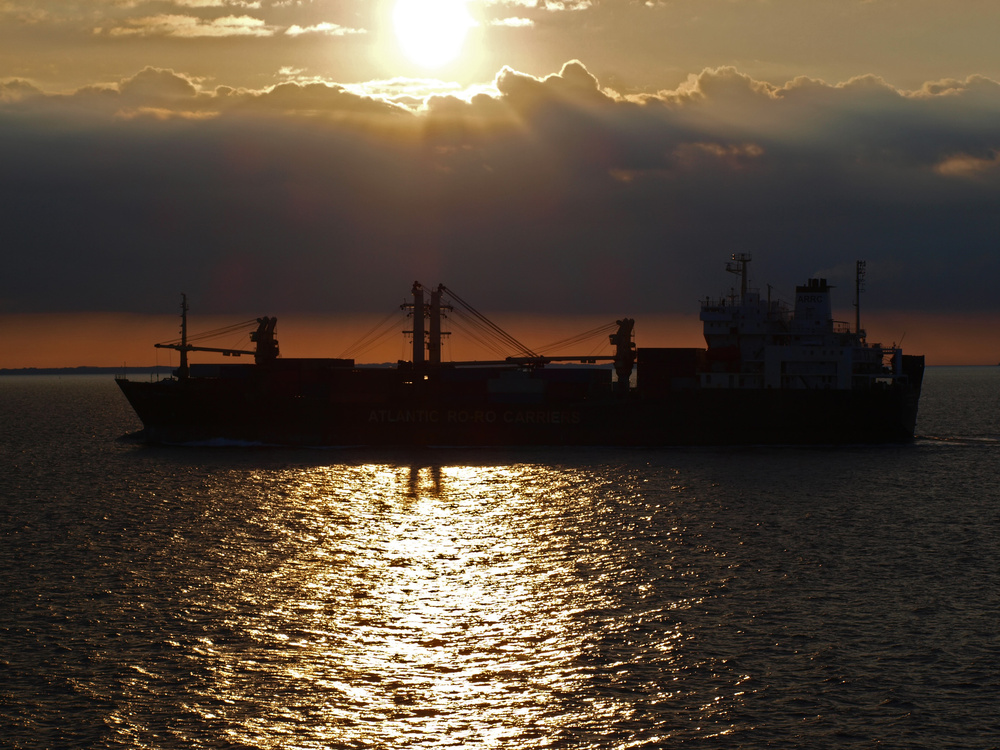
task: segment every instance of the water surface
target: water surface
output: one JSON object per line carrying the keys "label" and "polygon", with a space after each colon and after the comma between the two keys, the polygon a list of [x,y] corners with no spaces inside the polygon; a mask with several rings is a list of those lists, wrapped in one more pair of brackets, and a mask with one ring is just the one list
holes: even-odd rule
{"label": "water surface", "polygon": [[998,746],[1000,539],[1000,368],[929,368],[915,445],[844,448],[433,450],[405,451],[153,448],[122,438],[140,427],[110,378],[84,377],[1,377],[0,480],[0,734],[9,747],[184,748],[690,747],[989,748]]}

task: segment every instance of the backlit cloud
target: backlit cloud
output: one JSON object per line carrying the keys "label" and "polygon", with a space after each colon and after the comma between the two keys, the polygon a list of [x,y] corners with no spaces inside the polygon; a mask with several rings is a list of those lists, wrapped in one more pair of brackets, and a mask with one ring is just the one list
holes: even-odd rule
{"label": "backlit cloud", "polygon": [[[447,283],[489,309],[630,312],[689,312],[700,294],[721,292],[719,266],[732,252],[751,252],[757,279],[786,297],[805,276],[821,273],[846,290],[854,259],[869,260],[869,307],[975,312],[992,309],[1000,263],[995,247],[1000,227],[1000,83],[980,77],[931,83],[908,92],[869,75],[834,84],[803,76],[781,84],[762,82],[731,67],[707,69],[655,94],[625,96],[606,87],[584,64],[575,61],[544,77],[504,67],[490,86],[468,91],[442,82],[395,79],[358,84],[297,80],[259,88],[231,87],[171,70],[148,68],[116,84],[56,95],[16,79],[0,85],[0,219],[7,235],[7,269],[0,281],[0,311],[107,309],[159,312],[181,288],[215,311],[352,310],[407,288],[415,280]],[[300,79],[302,71],[289,66],[283,75]]]}
{"label": "backlit cloud", "polygon": [[10,103],[32,98],[43,97],[45,93],[26,81],[16,79],[5,82],[0,82],[0,102]]}
{"label": "backlit cloud", "polygon": [[96,28],[96,33],[105,33],[113,37],[142,36],[161,36],[186,38],[248,36],[272,36],[276,29],[267,25],[263,20],[249,16],[229,16],[207,20],[192,16],[172,14],[159,15],[125,20],[118,25],[105,30]]}
{"label": "backlit cloud", "polygon": [[591,8],[593,4],[590,0],[546,0],[543,2],[539,2],[538,7],[547,11],[553,12],[568,11],[576,11],[585,10]]}
{"label": "backlit cloud", "polygon": [[505,26],[518,28],[525,27],[530,27],[535,25],[533,20],[521,17],[508,17],[506,18],[494,19],[490,24],[497,26]]}
{"label": "backlit cloud", "polygon": [[344,27],[337,24],[326,22],[323,22],[306,27],[294,25],[285,30],[285,34],[292,36],[299,36],[305,34],[316,34],[330,36],[344,36],[356,34],[365,34],[367,30]]}
{"label": "backlit cloud", "polygon": [[173,0],[174,4],[182,7],[201,8],[214,8],[231,7],[256,10],[261,8],[261,2],[254,0]]}
{"label": "backlit cloud", "polygon": [[148,67],[134,76],[121,82],[118,87],[118,91],[125,97],[144,100],[149,104],[158,104],[173,100],[184,100],[192,98],[197,94],[198,88],[194,80],[185,76],[179,75],[171,71]]}
{"label": "backlit cloud", "polygon": [[508,8],[519,8],[552,12],[585,10],[593,6],[592,0],[487,0],[484,5]]}

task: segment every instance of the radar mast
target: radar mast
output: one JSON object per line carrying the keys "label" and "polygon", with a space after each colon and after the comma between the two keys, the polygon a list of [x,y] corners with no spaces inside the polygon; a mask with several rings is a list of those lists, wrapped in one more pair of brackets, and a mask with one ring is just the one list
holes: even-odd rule
{"label": "radar mast", "polygon": [[740,302],[743,303],[747,294],[748,282],[748,264],[752,260],[752,256],[748,253],[734,253],[731,257],[731,262],[727,263],[726,270],[741,277]]}

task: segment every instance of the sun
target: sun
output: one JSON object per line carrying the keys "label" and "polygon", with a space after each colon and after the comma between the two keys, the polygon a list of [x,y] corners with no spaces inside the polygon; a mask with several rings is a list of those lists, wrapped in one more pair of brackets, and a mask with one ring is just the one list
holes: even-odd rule
{"label": "sun", "polygon": [[468,11],[468,0],[397,0],[393,14],[394,29],[402,51],[412,62],[426,68],[439,68],[455,60],[460,54],[468,32],[477,24]]}

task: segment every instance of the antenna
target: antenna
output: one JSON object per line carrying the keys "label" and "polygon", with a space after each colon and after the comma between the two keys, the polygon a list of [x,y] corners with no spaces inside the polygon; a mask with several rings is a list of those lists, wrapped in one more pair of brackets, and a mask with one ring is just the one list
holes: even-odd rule
{"label": "antenna", "polygon": [[734,253],[731,257],[732,261],[725,266],[727,271],[741,276],[741,303],[745,299],[747,291],[747,268],[749,263],[753,257],[748,253]]}
{"label": "antenna", "polygon": [[866,261],[862,260],[858,260],[856,264],[856,292],[854,305],[856,309],[856,335],[861,336],[862,334],[860,319],[860,294],[865,291]]}

